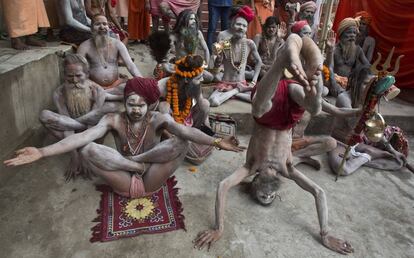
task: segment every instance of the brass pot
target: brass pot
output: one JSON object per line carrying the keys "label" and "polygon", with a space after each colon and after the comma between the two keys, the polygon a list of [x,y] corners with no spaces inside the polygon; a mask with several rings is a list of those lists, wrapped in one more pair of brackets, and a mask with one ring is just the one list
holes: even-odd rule
{"label": "brass pot", "polygon": [[231,44],[229,40],[222,40],[224,41],[217,42],[213,44],[212,49],[213,53],[216,55],[220,54],[221,53],[225,50],[229,50],[231,48]]}
{"label": "brass pot", "polygon": [[371,118],[366,121],[365,122],[365,127],[364,132],[366,136],[370,141],[374,142],[378,142],[382,139],[386,125],[385,121],[381,114],[377,112],[375,112]]}

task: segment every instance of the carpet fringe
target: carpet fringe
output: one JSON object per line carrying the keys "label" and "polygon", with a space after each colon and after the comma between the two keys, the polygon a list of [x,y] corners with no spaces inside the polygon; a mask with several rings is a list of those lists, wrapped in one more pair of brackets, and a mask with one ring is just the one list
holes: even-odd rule
{"label": "carpet fringe", "polygon": [[182,204],[179,198],[178,197],[178,193],[180,188],[175,187],[177,183],[177,180],[175,176],[168,178],[167,183],[172,188],[169,188],[173,199],[175,204],[176,204],[176,207],[174,207],[177,213],[177,219],[178,219],[177,223],[179,224],[179,228],[181,228],[185,231],[187,232],[184,221],[185,220],[185,216],[182,214],[184,209]]}
{"label": "carpet fringe", "polygon": [[92,236],[89,241],[92,243],[101,241],[102,237],[101,238],[102,234],[101,228],[102,224],[102,217],[104,201],[103,195],[104,197],[104,191],[109,187],[106,185],[96,185],[96,190],[101,192],[99,207],[96,211],[98,215],[97,216],[96,218],[91,221],[94,222],[98,222],[98,224],[97,224],[91,228],[92,234]]}

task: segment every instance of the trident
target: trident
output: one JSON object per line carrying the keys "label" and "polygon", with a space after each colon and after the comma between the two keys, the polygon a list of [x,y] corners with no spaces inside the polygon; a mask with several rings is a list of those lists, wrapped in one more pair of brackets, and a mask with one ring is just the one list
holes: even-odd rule
{"label": "trident", "polygon": [[386,60],[382,65],[382,69],[378,71],[377,67],[380,62],[382,56],[378,51],[378,56],[374,63],[371,65],[371,69],[372,73],[376,75],[376,78],[368,85],[366,90],[364,91],[365,99],[363,108],[363,112],[356,126],[353,130],[353,135],[349,138],[345,152],[336,175],[335,182],[342,173],[342,172],[345,161],[349,153],[351,146],[356,144],[362,142],[361,132],[365,129],[365,122],[371,117],[376,105],[377,105],[378,101],[391,86],[395,83],[395,79],[394,75],[398,72],[400,64],[400,59],[405,55],[401,55],[397,57],[394,68],[391,72],[387,70],[390,66],[392,57],[394,53],[395,47],[393,47]]}

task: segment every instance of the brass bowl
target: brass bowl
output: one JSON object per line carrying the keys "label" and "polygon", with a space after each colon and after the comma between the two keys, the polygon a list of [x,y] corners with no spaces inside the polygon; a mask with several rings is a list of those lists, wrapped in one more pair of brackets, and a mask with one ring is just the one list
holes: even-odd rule
{"label": "brass bowl", "polygon": [[370,141],[374,142],[378,142],[382,139],[386,125],[385,121],[381,114],[375,112],[371,118],[366,121],[365,122],[365,127],[364,132],[366,136]]}

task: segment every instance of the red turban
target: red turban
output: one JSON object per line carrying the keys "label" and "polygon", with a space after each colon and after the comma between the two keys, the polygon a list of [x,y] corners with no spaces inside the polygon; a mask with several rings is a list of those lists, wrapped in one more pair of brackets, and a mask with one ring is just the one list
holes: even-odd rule
{"label": "red turban", "polygon": [[361,12],[357,12],[354,16],[354,18],[361,17],[361,19],[365,20],[368,24],[370,24],[372,20],[372,17],[368,12],[364,11],[359,11]]}
{"label": "red turban", "polygon": [[291,28],[291,32],[294,33],[298,34],[302,30],[304,26],[309,25],[307,21],[306,20],[303,20],[295,22]]}
{"label": "red turban", "polygon": [[159,100],[160,94],[160,90],[159,90],[157,81],[155,79],[149,78],[136,77],[128,80],[124,89],[124,98],[126,99],[128,96],[136,94],[144,98],[148,105],[150,105],[154,103]]}
{"label": "red turban", "polygon": [[253,11],[249,6],[245,5],[238,10],[237,14],[233,17],[234,19],[238,17],[242,17],[243,18],[249,23],[254,19],[254,15],[255,16]]}

